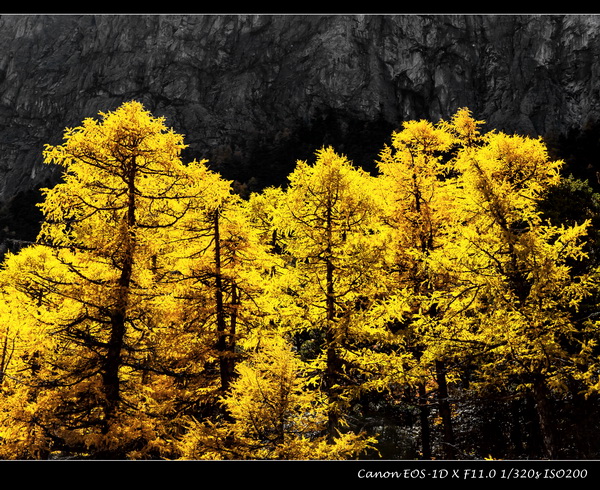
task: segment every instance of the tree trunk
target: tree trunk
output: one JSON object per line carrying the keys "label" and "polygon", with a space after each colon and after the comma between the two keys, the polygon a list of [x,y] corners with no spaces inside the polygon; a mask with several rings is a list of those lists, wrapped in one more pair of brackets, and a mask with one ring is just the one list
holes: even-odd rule
{"label": "tree trunk", "polygon": [[335,318],[334,299],[333,272],[333,266],[329,259],[327,262],[327,298],[326,302],[327,310],[327,329],[326,333],[327,355],[326,377],[325,382],[330,406],[328,412],[328,440],[332,442],[337,432],[339,424],[339,417],[337,405],[338,392],[335,386],[337,383],[337,371],[339,363],[339,358],[336,346]]}
{"label": "tree trunk", "polygon": [[429,421],[429,409],[425,384],[423,383],[419,383],[418,389],[419,409],[421,429],[422,459],[431,459],[432,455],[431,448],[431,439]]}
{"label": "tree trunk", "polygon": [[454,436],[452,424],[452,416],[445,373],[445,364],[441,361],[436,361],[436,376],[438,387],[438,403],[440,416],[442,420],[443,438],[443,455],[445,459],[455,459],[456,456]]}
{"label": "tree trunk", "polygon": [[104,390],[106,397],[106,402],[104,418],[103,433],[107,432],[109,427],[109,423],[113,416],[120,399],[120,381],[119,372],[122,360],[121,355],[125,333],[125,316],[123,312],[123,308],[119,307],[111,316],[111,334],[104,366],[103,379]]}
{"label": "tree trunk", "polygon": [[220,211],[217,209],[214,214],[214,242],[215,250],[214,254],[215,266],[215,293],[216,311],[217,333],[217,348],[219,359],[219,364],[221,384],[221,389],[224,393],[229,389],[232,379],[231,356],[231,351],[228,339],[224,300],[224,284],[222,275],[221,252],[220,227]]}
{"label": "tree trunk", "polygon": [[[2,352],[0,358],[0,386],[2,386],[9,365],[14,351],[14,339],[10,348],[9,345],[9,327],[7,327],[2,348]],[[33,372],[33,366],[32,369]]]}
{"label": "tree trunk", "polygon": [[135,208],[136,210],[135,189],[136,163],[134,157],[127,176],[128,184],[128,203],[126,219],[127,226],[125,232],[120,276],[117,282],[115,306],[110,315],[110,321],[111,329],[107,352],[104,362],[102,378],[106,401],[102,432],[108,432],[110,423],[120,400],[120,381],[119,372],[122,362],[122,354],[126,329],[126,321],[129,303],[129,298],[134,261],[135,243],[134,228],[136,224]]}
{"label": "tree trunk", "polygon": [[231,289],[230,320],[229,325],[229,336],[228,350],[230,354],[228,361],[228,367],[227,367],[231,380],[235,375],[235,356],[237,324],[238,315],[239,299],[238,287],[235,282],[232,280]]}
{"label": "tree trunk", "polygon": [[340,362],[339,355],[337,349],[337,336],[335,320],[335,301],[334,278],[334,266],[331,260],[332,248],[332,211],[330,206],[327,210],[327,229],[326,270],[326,314],[327,318],[326,337],[326,351],[327,361],[325,377],[325,385],[329,402],[327,432],[329,442],[333,442],[338,430],[339,424],[339,416],[337,404],[339,396],[336,386],[338,383],[338,370]]}
{"label": "tree trunk", "polygon": [[543,379],[539,379],[533,382],[533,396],[541,434],[543,458],[556,458],[556,447],[548,397],[548,391]]}
{"label": "tree trunk", "polygon": [[522,454],[524,450],[523,427],[521,426],[519,416],[521,407],[518,401],[512,400],[510,410],[511,417],[510,424],[510,440],[513,452],[514,452],[515,456]]}

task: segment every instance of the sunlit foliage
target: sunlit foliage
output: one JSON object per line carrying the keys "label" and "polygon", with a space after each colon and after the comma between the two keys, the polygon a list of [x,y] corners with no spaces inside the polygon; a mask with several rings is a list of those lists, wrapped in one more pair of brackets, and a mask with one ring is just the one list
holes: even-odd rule
{"label": "sunlit foliage", "polygon": [[421,457],[462,457],[458,412],[470,397],[533,401],[540,438],[540,456],[555,457],[559,451],[551,405],[564,397],[597,397],[599,389],[597,302],[598,286],[594,196],[581,219],[558,208],[552,198],[583,190],[561,174],[562,161],[551,159],[542,140],[490,131],[465,108],[446,121],[406,121],[382,147],[373,176],[330,146],[316,150],[313,161],[297,161],[286,186],[265,189],[244,198],[205,161],[182,162],[184,139],[134,101],[65,131],[63,144],[44,148],[45,163],[63,166],[62,182],[43,191],[43,220],[37,242],[5,257],[0,274],[0,453],[3,459],[42,459],[52,457],[148,459],[344,459],[378,456],[378,433],[361,426],[361,416],[384,406],[418,412]]}

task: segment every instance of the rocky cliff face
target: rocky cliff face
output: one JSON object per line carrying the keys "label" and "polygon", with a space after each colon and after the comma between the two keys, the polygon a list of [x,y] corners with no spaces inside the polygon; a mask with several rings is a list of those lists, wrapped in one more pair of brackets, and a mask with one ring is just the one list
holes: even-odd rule
{"label": "rocky cliff face", "polygon": [[0,202],[8,202],[18,194],[52,181],[57,173],[41,164],[43,144],[60,142],[64,129],[135,98],[155,115],[166,116],[168,126],[185,135],[189,148],[185,158],[206,158],[227,177],[258,186],[282,182],[296,159],[309,158],[320,145],[332,144],[359,164],[369,165],[394,128],[406,119],[450,117],[458,107],[468,106],[477,118],[486,120],[489,127],[547,137],[600,120],[598,71],[600,16],[590,15],[383,15],[40,15],[0,16]]}

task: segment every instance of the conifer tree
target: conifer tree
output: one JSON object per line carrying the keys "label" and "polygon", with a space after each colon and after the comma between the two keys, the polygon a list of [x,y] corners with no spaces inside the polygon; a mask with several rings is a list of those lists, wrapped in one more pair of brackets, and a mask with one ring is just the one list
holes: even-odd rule
{"label": "conifer tree", "polygon": [[[45,330],[45,314],[48,306],[56,307],[62,305],[62,299],[38,281],[38,277],[49,270],[56,272],[55,276],[59,281],[63,278],[56,270],[61,267],[55,260],[50,250],[43,247],[23,249],[20,255],[8,255],[0,273],[0,317],[2,321],[2,356],[0,396],[0,459],[28,459],[32,457],[42,459],[48,457],[51,438],[36,420],[39,411],[37,395],[49,386],[44,382],[45,372],[43,360],[52,358],[56,351],[56,345]],[[53,407],[47,407],[52,411]]]}
{"label": "conifer tree", "polygon": [[[46,390],[39,390],[35,420],[48,434],[54,448],[82,454],[90,452],[96,457],[119,457],[158,454],[167,446],[169,424],[152,412],[169,411],[168,404],[161,403],[178,374],[162,368],[167,363],[149,364],[169,330],[169,317],[157,314],[163,311],[164,289],[158,286],[172,271],[166,262],[174,244],[170,230],[187,214],[191,199],[204,190],[197,184],[207,172],[202,161],[183,166],[179,156],[184,146],[182,136],[166,128],[163,119],[152,117],[138,102],[130,102],[109,113],[101,114],[101,120],[86,119],[80,127],[66,129],[64,144],[45,147],[45,162],[64,166],[63,182],[45,191],[41,208],[45,217],[38,240],[39,244],[22,252],[22,256],[51,253],[51,261],[39,269],[27,271],[17,282],[32,302],[39,301],[44,314],[39,321],[44,323],[43,342],[51,342],[54,348],[40,358],[39,386],[44,385]],[[24,290],[26,278],[33,278],[35,289]],[[160,375],[148,382],[150,372]]]}
{"label": "conifer tree", "polygon": [[391,145],[386,145],[379,155],[378,165],[382,200],[385,204],[384,220],[389,238],[390,258],[386,265],[391,290],[396,291],[396,301],[400,302],[401,315],[394,322],[404,328],[393,328],[406,342],[405,349],[413,355],[411,385],[415,386],[419,395],[421,418],[422,452],[424,458],[431,458],[431,447],[429,421],[429,396],[425,388],[434,378],[437,386],[437,405],[443,424],[446,457],[453,457],[454,439],[446,376],[446,345],[442,339],[450,337],[446,333],[440,337],[437,333],[443,328],[444,316],[448,314],[443,299],[452,287],[452,275],[436,266],[437,257],[443,252],[451,237],[453,227],[457,221],[455,201],[460,182],[453,174],[452,162],[447,155],[456,143],[456,138],[443,123],[435,125],[427,121],[408,121],[403,124],[402,130],[393,133]]}
{"label": "conifer tree", "polygon": [[340,435],[330,442],[325,430],[327,423],[327,402],[321,391],[313,389],[309,384],[310,375],[306,371],[306,365],[293,350],[289,342],[276,332],[262,333],[247,342],[248,354],[236,367],[236,377],[232,383],[231,390],[221,399],[231,417],[227,420],[203,424],[193,419],[179,445],[182,459],[261,459],[308,460],[343,459],[354,458],[371,448],[375,440],[350,433]]}
{"label": "conifer tree", "polygon": [[463,221],[456,244],[455,264],[461,269],[461,279],[475,294],[471,296],[471,307],[460,316],[464,331],[473,332],[472,341],[481,347],[477,365],[481,383],[489,388],[531,395],[535,403],[546,457],[556,457],[558,447],[553,438],[554,431],[550,405],[552,393],[559,395],[572,379],[582,379],[583,366],[596,365],[590,354],[596,332],[590,325],[576,327],[574,314],[581,303],[595,288],[590,272],[574,273],[571,265],[585,258],[584,246],[588,222],[575,223],[568,226],[554,225],[544,219],[538,205],[545,192],[560,181],[561,161],[550,161],[542,140],[491,132],[483,137],[480,145],[464,149],[457,157],[457,167],[464,177],[464,197],[461,202]]}
{"label": "conifer tree", "polygon": [[176,225],[174,239],[179,245],[169,257],[175,274],[165,285],[172,301],[173,319],[180,325],[194,347],[179,359],[178,364],[195,366],[193,375],[187,376],[187,390],[197,400],[189,399],[196,417],[200,417],[203,410],[207,414],[222,413],[218,399],[226,393],[235,377],[236,363],[244,358],[244,339],[255,329],[262,328],[269,306],[264,304],[263,293],[273,261],[267,246],[262,243],[259,231],[252,226],[248,207],[232,190],[229,182],[218,178],[210,184],[210,192],[199,194],[200,198],[191,201],[188,215]]}
{"label": "conifer tree", "polygon": [[328,440],[332,444],[343,426],[351,400],[364,390],[372,388],[379,378],[378,352],[373,347],[387,334],[382,327],[382,320],[378,297],[383,282],[378,265],[384,246],[377,219],[378,214],[372,178],[330,147],[318,150],[314,165],[300,160],[289,178],[289,184],[274,211],[273,223],[286,265],[281,276],[282,292],[283,327],[299,338],[310,340],[310,348],[302,341],[300,346],[306,360],[312,365],[315,381],[328,397]]}

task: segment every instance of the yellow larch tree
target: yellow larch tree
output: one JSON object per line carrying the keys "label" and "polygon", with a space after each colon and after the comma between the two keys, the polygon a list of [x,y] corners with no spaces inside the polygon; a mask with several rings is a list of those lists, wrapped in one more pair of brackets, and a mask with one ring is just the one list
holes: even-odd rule
{"label": "yellow larch tree", "polygon": [[231,389],[222,399],[230,416],[228,420],[215,423],[201,423],[195,419],[190,422],[189,429],[181,440],[180,447],[183,459],[237,459],[318,460],[354,458],[370,449],[375,440],[351,433],[342,434],[330,442],[325,429],[327,425],[327,400],[322,392],[309,385],[310,373],[306,373],[307,367],[286,339],[277,332],[262,332],[245,342],[249,353],[236,367],[236,378],[232,381]]}
{"label": "yellow larch tree", "polygon": [[[424,400],[427,379],[438,391],[438,413],[442,421],[444,458],[456,457],[452,425],[453,411],[448,401],[447,385],[454,380],[493,390],[503,388],[533,393],[548,451],[552,447],[548,403],[550,391],[556,392],[570,379],[583,379],[588,371],[584,367],[594,363],[591,355],[595,330],[584,325],[575,326],[574,315],[579,304],[595,288],[592,273],[573,275],[570,265],[583,258],[587,222],[569,226],[553,226],[543,220],[538,205],[543,192],[560,181],[560,162],[550,160],[542,140],[493,132],[485,134],[480,130],[484,121],[476,121],[467,109],[461,109],[448,121],[441,121],[435,125],[427,121],[409,121],[392,136],[392,144],[380,153],[379,167],[390,237],[389,245],[396,252],[388,266],[393,289],[407,293],[397,296],[396,332],[407,340],[407,349],[414,354],[413,374]],[[422,423],[424,457],[429,457],[427,446],[428,427]]]}
{"label": "yellow larch tree", "polygon": [[384,315],[380,304],[386,293],[381,288],[384,283],[378,265],[386,248],[380,230],[374,179],[332,148],[328,147],[317,151],[314,164],[299,160],[289,179],[289,185],[279,197],[276,205],[270,204],[274,234],[284,264],[275,279],[280,292],[274,296],[280,314],[279,325],[298,344],[302,357],[312,369],[315,386],[327,396],[327,431],[329,443],[333,444],[345,425],[350,402],[365,391],[378,388],[382,363],[388,358],[389,352],[377,349],[377,345],[386,345],[388,333],[383,327]]}
{"label": "yellow larch tree", "polygon": [[[155,118],[136,102],[128,102],[98,119],[86,118],[80,127],[66,129],[63,145],[45,147],[45,162],[64,167],[63,181],[50,189],[46,189],[41,207],[45,218],[35,247],[21,253],[51,253],[55,269],[43,268],[35,273],[36,286],[57,299],[45,305],[43,339],[51,338],[54,346],[52,354],[39,359],[46,389],[39,392],[34,419],[49,435],[49,449],[108,458],[123,457],[151,457],[169,453],[170,427],[175,421],[171,390],[177,388],[182,374],[171,370],[168,359],[158,359],[155,354],[175,325],[165,313],[164,302],[170,299],[162,284],[173,273],[170,261],[176,242],[173,237],[174,227],[188,212],[191,201],[211,186],[198,184],[208,173],[203,162],[182,163],[179,156],[184,146],[182,136],[165,127],[163,118]],[[36,301],[34,292],[28,293],[31,301]]]}
{"label": "yellow larch tree", "polygon": [[390,290],[395,292],[394,301],[399,314],[391,325],[392,330],[405,342],[405,349],[413,356],[411,377],[407,382],[417,390],[421,417],[422,454],[425,459],[431,457],[428,386],[435,386],[437,393],[436,403],[442,421],[445,457],[452,457],[454,438],[452,428],[452,410],[448,400],[447,376],[448,362],[453,357],[448,351],[452,334],[445,324],[447,317],[451,314],[452,304],[448,299],[453,293],[453,272],[439,266],[438,259],[451,241],[454,227],[460,219],[455,201],[460,188],[460,178],[455,175],[451,154],[461,142],[451,125],[442,121],[438,125],[422,120],[405,122],[400,130],[393,133],[390,145],[385,145],[379,156],[378,163],[381,198],[384,208],[383,219],[387,229],[389,253],[386,266]]}
{"label": "yellow larch tree", "polygon": [[[185,382],[190,414],[200,420],[204,417],[227,416],[219,400],[229,389],[235,375],[236,363],[244,358],[244,339],[255,329],[260,329],[264,323],[269,307],[263,302],[263,291],[271,270],[273,260],[257,229],[252,226],[248,206],[232,191],[231,183],[220,178],[211,183],[210,192],[190,202],[189,214],[177,224],[173,240],[179,245],[170,256],[173,272],[171,279],[165,282],[169,292],[173,319],[182,327],[178,335],[183,331],[197,347],[178,357],[181,366],[194,366],[194,375],[188,374]],[[202,179],[201,185],[206,185],[206,179]],[[179,342],[177,337],[172,342]]]}
{"label": "yellow larch tree", "polygon": [[570,380],[581,379],[586,366],[595,365],[590,348],[597,331],[588,324],[576,324],[575,317],[578,306],[595,287],[590,271],[574,274],[570,265],[583,258],[587,221],[568,226],[554,225],[543,219],[538,204],[544,192],[560,180],[561,161],[551,161],[542,139],[490,132],[482,137],[479,144],[463,148],[456,158],[456,167],[463,177],[464,191],[460,202],[463,221],[458,230],[453,261],[465,288],[472,292],[470,306],[456,319],[463,323],[463,331],[470,331],[480,353],[476,367],[480,385],[490,389],[532,396],[537,411],[546,457],[556,457],[557,444],[554,440],[550,406],[551,394],[559,396]]}
{"label": "yellow larch tree", "polygon": [[[9,254],[5,259],[0,275],[0,317],[2,321],[2,357],[0,395],[0,459],[25,459],[34,458],[43,459],[49,456],[52,437],[36,420],[39,409],[37,395],[48,388],[45,368],[50,364],[43,361],[54,357],[56,350],[56,345],[46,328],[46,312],[63,306],[64,299],[53,294],[53,290],[38,279],[50,270],[58,282],[64,280],[65,270],[54,257],[51,249],[42,246],[28,248],[18,254]],[[45,407],[52,411],[54,407]]]}

